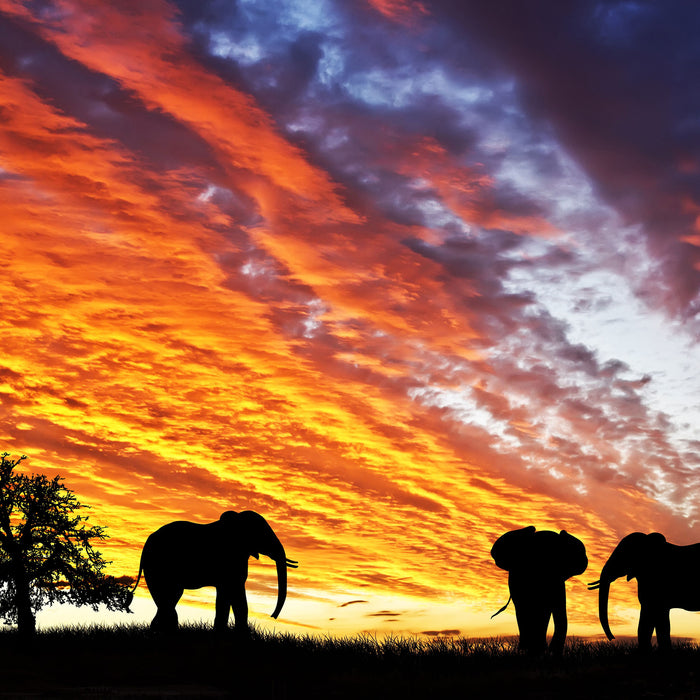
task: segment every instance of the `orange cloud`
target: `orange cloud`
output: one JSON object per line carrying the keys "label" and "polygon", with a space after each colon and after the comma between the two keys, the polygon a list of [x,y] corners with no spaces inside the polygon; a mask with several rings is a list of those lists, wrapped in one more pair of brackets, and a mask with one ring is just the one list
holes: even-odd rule
{"label": "orange cloud", "polygon": [[[54,43],[67,56],[94,70],[114,78],[125,88],[133,91],[149,109],[163,110],[186,124],[205,139],[218,155],[222,164],[239,183],[241,170],[254,180],[258,177],[268,180],[275,186],[313,202],[319,215],[331,220],[356,222],[356,215],[342,204],[335,187],[325,174],[309,164],[300,150],[281,137],[270,117],[247,96],[204,69],[188,54],[172,7],[161,0],[129,3],[118,8],[105,5],[97,8],[90,2],[67,0],[56,4],[57,11],[49,20],[38,23],[36,28],[44,38]],[[5,0],[0,6],[3,11],[32,23],[36,22],[31,12],[20,3]]]}

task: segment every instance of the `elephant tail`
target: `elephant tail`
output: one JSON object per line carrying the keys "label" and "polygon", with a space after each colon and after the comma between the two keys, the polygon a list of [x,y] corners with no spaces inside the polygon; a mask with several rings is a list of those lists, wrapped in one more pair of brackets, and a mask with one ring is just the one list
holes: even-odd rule
{"label": "elephant tail", "polygon": [[511,597],[509,595],[509,598],[506,604],[502,607],[495,613],[491,616],[491,619],[506,610],[511,601]]}
{"label": "elephant tail", "polygon": [[139,584],[141,576],[143,570],[142,561],[140,561],[139,570],[137,578],[135,583],[132,589],[128,592],[125,603],[125,607],[127,612],[133,612],[130,610],[130,606],[133,600],[135,592]]}

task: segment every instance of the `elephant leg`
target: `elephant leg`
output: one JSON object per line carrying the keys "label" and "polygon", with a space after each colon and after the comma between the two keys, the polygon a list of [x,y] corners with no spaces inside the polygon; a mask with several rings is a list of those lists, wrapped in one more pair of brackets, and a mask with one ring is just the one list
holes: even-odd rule
{"label": "elephant leg", "polygon": [[227,588],[217,587],[216,604],[216,609],[214,625],[215,631],[220,632],[227,630],[228,627],[229,611],[231,607],[231,601],[230,590]]}
{"label": "elephant leg", "polygon": [[552,611],[554,627],[554,631],[550,645],[550,650],[555,654],[562,654],[567,634],[568,626],[568,621],[566,607],[566,594],[564,581],[561,586],[554,594]]}
{"label": "elephant leg", "polygon": [[248,606],[244,583],[242,584],[234,590],[231,598],[236,630],[240,635],[249,635],[248,618]]}
{"label": "elephant leg", "polygon": [[670,610],[659,610],[654,619],[655,623],[656,634],[658,647],[660,651],[670,651],[671,647],[670,628]]}
{"label": "elephant leg", "polygon": [[546,649],[546,634],[551,612],[541,601],[522,599],[515,603],[516,615],[519,631],[519,648],[528,653],[543,653]]}
{"label": "elephant leg", "polygon": [[647,606],[642,605],[640,612],[640,616],[638,626],[638,642],[639,650],[643,652],[647,652],[651,650],[651,639],[654,628],[654,622],[652,613]]}
{"label": "elephant leg", "polygon": [[178,626],[178,618],[176,610],[176,605],[183,593],[185,589],[177,588],[157,587],[149,587],[149,590],[158,610],[151,623],[151,629],[158,631],[172,632],[177,630]]}

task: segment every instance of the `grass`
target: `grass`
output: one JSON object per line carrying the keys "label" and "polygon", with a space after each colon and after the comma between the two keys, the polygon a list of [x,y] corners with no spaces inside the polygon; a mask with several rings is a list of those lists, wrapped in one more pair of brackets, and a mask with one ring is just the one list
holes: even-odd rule
{"label": "grass", "polygon": [[700,646],[692,643],[676,643],[671,654],[639,656],[633,644],[569,640],[562,658],[534,658],[518,653],[514,639],[422,638],[357,636],[344,638],[253,632],[251,640],[242,642],[235,634],[217,635],[208,626],[183,626],[176,636],[157,636],[141,625],[112,627],[77,627],[41,631],[32,641],[21,644],[13,631],[0,632],[0,697],[23,698],[275,698],[424,698],[457,696],[461,698],[654,698],[700,698]]}

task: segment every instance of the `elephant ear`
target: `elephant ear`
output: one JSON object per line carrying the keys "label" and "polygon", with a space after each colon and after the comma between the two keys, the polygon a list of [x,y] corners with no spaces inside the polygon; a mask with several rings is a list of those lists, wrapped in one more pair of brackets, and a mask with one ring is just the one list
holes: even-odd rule
{"label": "elephant ear", "polygon": [[588,563],[585,546],[582,541],[571,535],[567,531],[563,530],[559,534],[558,551],[557,556],[560,566],[559,573],[566,579],[581,574],[586,570]]}
{"label": "elephant ear", "polygon": [[528,561],[533,540],[536,530],[535,526],[529,526],[524,528],[507,532],[497,539],[491,550],[491,555],[498,567],[507,571],[510,571],[518,568]]}
{"label": "elephant ear", "polygon": [[[638,538],[639,547],[635,558],[626,579],[629,581],[648,570],[656,570],[660,564],[659,556],[667,542],[665,537],[662,533],[655,532],[643,535]],[[642,533],[632,533],[635,535]]]}
{"label": "elephant ear", "polygon": [[252,511],[243,511],[241,512],[229,511],[222,513],[219,519],[225,529],[224,534],[228,544],[247,552],[248,556],[252,556],[259,560],[259,553],[246,545],[249,538],[248,533],[251,527],[251,520],[255,522],[263,517]]}

